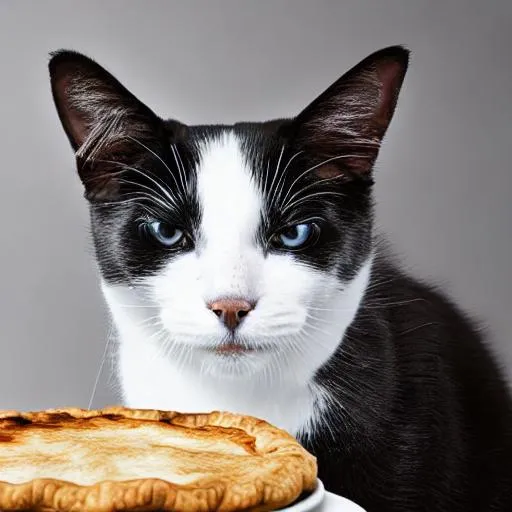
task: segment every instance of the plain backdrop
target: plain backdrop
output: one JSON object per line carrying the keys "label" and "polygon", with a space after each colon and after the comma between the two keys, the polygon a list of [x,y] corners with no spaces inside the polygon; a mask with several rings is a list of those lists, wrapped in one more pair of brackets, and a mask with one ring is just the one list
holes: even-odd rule
{"label": "plain backdrop", "polygon": [[[48,53],[59,48],[74,48],[98,60],[157,113],[190,123],[229,122],[294,115],[338,77],[372,51],[394,44],[404,44],[412,50],[412,60],[396,113],[379,158],[376,171],[379,228],[387,234],[396,252],[417,275],[439,282],[461,306],[481,319],[488,328],[489,340],[508,373],[512,377],[512,272],[512,172],[510,161],[512,126],[512,1],[451,0],[167,0],[135,1],[125,0],[51,1],[0,0],[0,215],[1,221],[0,280],[0,408],[33,409],[68,405],[87,406],[107,340],[109,321],[99,288],[88,227],[88,214],[72,153],[51,101],[47,69]],[[93,407],[119,400],[109,385],[110,363],[103,368]]]}

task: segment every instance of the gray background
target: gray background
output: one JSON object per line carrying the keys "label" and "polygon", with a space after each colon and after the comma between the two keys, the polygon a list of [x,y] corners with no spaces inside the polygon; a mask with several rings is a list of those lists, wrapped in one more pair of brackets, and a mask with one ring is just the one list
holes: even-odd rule
{"label": "gray background", "polygon": [[[512,126],[511,1],[414,0],[140,1],[42,1],[0,0],[0,207],[1,229],[0,268],[2,273],[0,301],[0,408],[31,409],[67,405],[87,406],[106,341],[109,324],[99,289],[89,236],[87,210],[71,152],[52,105],[46,68],[48,52],[62,47],[77,49],[97,59],[155,111],[189,123],[264,119],[295,114],[340,75],[372,51],[391,44],[406,44],[414,53],[397,112],[378,162],[377,185],[379,224],[392,241],[396,252],[416,273],[442,283],[459,304],[485,321],[498,356],[512,377],[511,305],[512,301],[512,227],[512,174],[510,160]],[[116,401],[107,383],[110,365],[105,366],[93,406]]]}

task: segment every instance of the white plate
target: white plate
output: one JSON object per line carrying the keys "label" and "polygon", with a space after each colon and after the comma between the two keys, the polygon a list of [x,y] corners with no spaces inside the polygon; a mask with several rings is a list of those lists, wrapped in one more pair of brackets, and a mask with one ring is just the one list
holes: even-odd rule
{"label": "white plate", "polygon": [[323,483],[319,480],[317,480],[317,486],[314,492],[306,498],[289,507],[283,508],[275,512],[313,512],[316,508],[320,506],[324,499],[325,495],[325,491]]}
{"label": "white plate", "polygon": [[353,502],[347,499],[342,497],[326,491],[324,499],[321,504],[321,505],[314,509],[314,512],[366,512],[361,507],[357,505]]}

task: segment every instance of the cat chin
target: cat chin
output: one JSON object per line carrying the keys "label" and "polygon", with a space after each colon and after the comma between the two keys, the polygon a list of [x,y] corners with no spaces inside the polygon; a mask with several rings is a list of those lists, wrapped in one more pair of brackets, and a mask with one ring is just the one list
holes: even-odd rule
{"label": "cat chin", "polygon": [[203,350],[202,359],[199,368],[199,373],[203,376],[207,376],[217,380],[242,380],[253,379],[260,375],[264,379],[272,365],[272,352],[266,352],[254,353],[248,352],[227,355],[214,353],[209,352],[205,354]]}
{"label": "cat chin", "polygon": [[225,343],[202,343],[200,339],[190,339],[186,341],[182,340],[180,342],[162,343],[161,348],[162,355],[178,370],[192,372],[201,377],[205,377],[215,381],[246,380],[262,381],[276,381],[284,373],[280,367],[283,361],[290,358],[287,349],[289,339],[274,339],[272,344],[258,344],[258,340],[254,339],[244,340],[244,345],[228,348]]}

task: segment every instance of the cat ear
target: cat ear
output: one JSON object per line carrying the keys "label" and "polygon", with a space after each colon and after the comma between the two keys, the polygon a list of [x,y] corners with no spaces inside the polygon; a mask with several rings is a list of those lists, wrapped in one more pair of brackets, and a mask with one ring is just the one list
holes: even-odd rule
{"label": "cat ear", "polygon": [[355,66],[332,85],[295,118],[293,125],[298,145],[320,162],[329,160],[315,170],[320,178],[368,176],[371,172],[381,144],[394,112],[399,92],[408,66],[409,52],[402,47],[397,46],[384,49],[372,54]]}
{"label": "cat ear", "polygon": [[62,124],[76,156],[78,172],[86,190],[86,196],[91,200],[111,199],[119,189],[115,177],[121,169],[121,164],[134,159],[146,146],[155,150],[158,143],[158,136],[163,128],[163,123],[152,111],[138,100],[106,70],[88,57],[72,51],[59,51],[52,54],[49,64],[50,77],[54,101]]}

